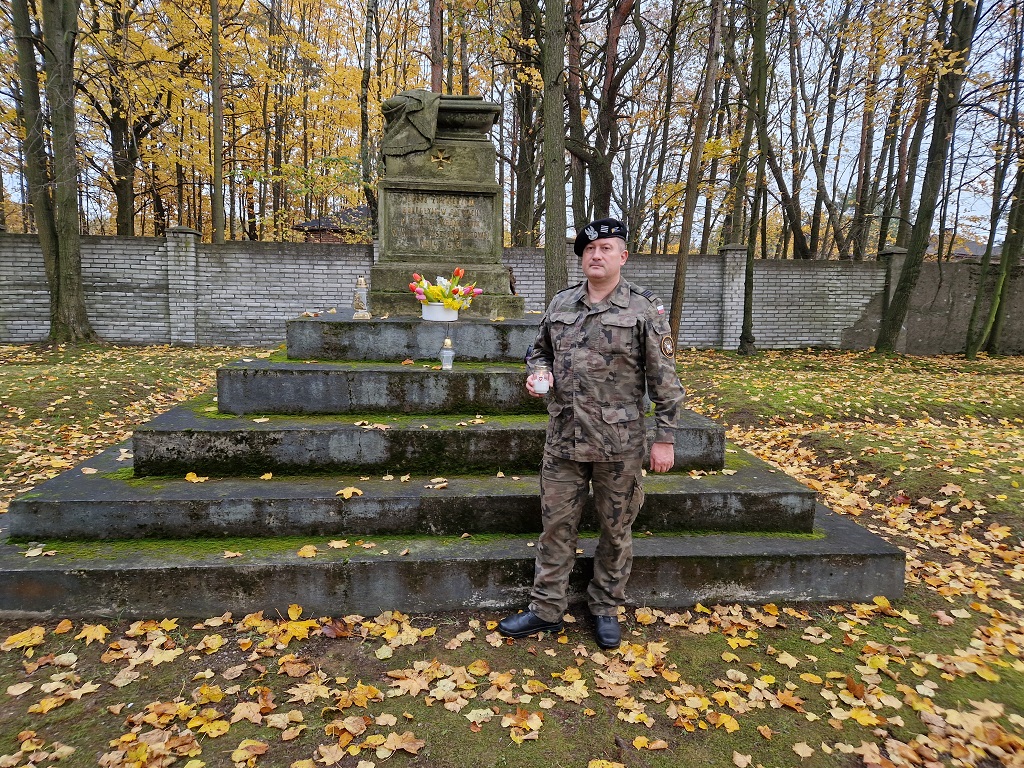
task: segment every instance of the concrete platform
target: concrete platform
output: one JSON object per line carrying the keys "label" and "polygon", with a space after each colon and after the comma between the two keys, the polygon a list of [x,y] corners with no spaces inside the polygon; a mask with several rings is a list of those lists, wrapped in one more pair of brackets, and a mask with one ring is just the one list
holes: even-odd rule
{"label": "concrete platform", "polygon": [[[533,533],[541,530],[538,476],[451,476],[446,489],[425,488],[436,475],[414,473],[409,482],[400,483],[401,467],[391,469],[394,480],[360,479],[359,475],[258,478],[259,468],[248,478],[213,478],[201,483],[187,482],[182,476],[133,478],[131,461],[118,461],[121,446],[114,447],[13,500],[5,517],[11,537],[22,539],[176,538],[234,536],[421,534],[437,535]],[[729,454],[726,466],[736,474],[715,474],[694,478],[687,474],[650,475],[643,480],[647,501],[633,529],[640,531],[704,531],[810,532],[814,513],[815,492],[748,454]],[[351,485],[363,492],[346,500],[336,492]],[[589,511],[584,519],[583,528],[596,529]],[[83,474],[82,467],[97,471]]]}
{"label": "concrete platform", "polygon": [[[408,317],[355,321],[348,315],[324,315],[313,318],[296,318],[286,322],[287,356],[299,360],[400,361],[411,358],[422,362],[437,361],[445,336],[450,337],[459,360],[472,361],[498,361],[522,363],[527,350],[536,337],[540,315],[530,315],[527,319],[492,322],[484,320],[463,318],[453,323],[425,322],[417,318]],[[414,301],[408,311],[415,311]],[[404,296],[406,303],[410,302],[410,296]]]}
{"label": "concrete platform", "polygon": [[420,364],[403,366],[397,363],[304,363],[255,360],[231,363],[217,370],[218,406],[223,413],[235,414],[447,413],[536,413],[545,411],[545,401],[529,395],[524,388],[526,365],[498,364],[468,364],[451,371],[433,370]]}
{"label": "concrete platform", "polygon": [[[180,406],[135,429],[133,440],[134,466],[136,475],[183,475],[188,472],[219,475],[258,475],[268,471],[286,473],[362,471],[382,474],[390,470],[442,473],[537,471],[542,459],[547,418],[546,413],[477,418],[473,415],[397,416],[374,415],[354,421],[352,416],[269,417],[268,421],[254,422],[251,417],[212,416],[207,409],[215,409],[208,397]],[[721,470],[725,455],[724,428],[691,411],[684,411],[676,432],[675,466],[680,470]],[[384,429],[356,425],[361,421],[388,427]],[[654,437],[654,421],[649,418],[649,441]]]}
{"label": "concrete platform", "polygon": [[[375,539],[375,548],[328,549],[326,539],[284,539],[171,542],[52,543],[56,556],[26,559],[22,547],[0,544],[0,616],[7,618],[110,617],[206,617],[230,611],[238,615],[263,609],[269,615],[284,614],[292,602],[304,607],[308,615],[374,614],[388,608],[410,613],[463,609],[503,610],[524,606],[532,579],[534,549],[527,546],[532,537],[441,539],[426,537]],[[903,592],[904,554],[854,522],[818,506],[813,537],[730,534],[637,536],[628,597],[631,603],[665,608],[718,603],[784,601],[867,601],[878,594],[897,599]],[[577,559],[570,586],[573,602],[580,602],[591,572],[595,538],[580,539],[584,554]],[[321,552],[313,559],[298,558],[296,551],[304,544],[316,544]],[[223,548],[243,552],[242,558],[223,559]]]}

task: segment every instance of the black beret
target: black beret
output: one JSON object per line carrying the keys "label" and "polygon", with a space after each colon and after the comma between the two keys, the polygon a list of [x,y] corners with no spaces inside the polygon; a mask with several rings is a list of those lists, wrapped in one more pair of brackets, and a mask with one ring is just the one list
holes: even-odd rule
{"label": "black beret", "polygon": [[590,242],[603,238],[615,237],[627,241],[627,229],[621,221],[611,218],[606,218],[594,221],[578,232],[574,242],[574,251],[577,256],[582,256],[583,250]]}

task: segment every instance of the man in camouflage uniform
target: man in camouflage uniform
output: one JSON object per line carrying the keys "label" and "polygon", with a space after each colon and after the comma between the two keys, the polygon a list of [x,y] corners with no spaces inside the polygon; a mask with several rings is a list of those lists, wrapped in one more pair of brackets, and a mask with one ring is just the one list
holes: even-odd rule
{"label": "man in camouflage uniform", "polygon": [[561,630],[569,575],[574,564],[580,516],[592,483],[601,534],[587,596],[598,644],[605,648],[619,647],[620,634],[617,616],[632,564],[631,526],[645,499],[640,484],[645,435],[643,400],[646,391],[655,407],[656,432],[649,459],[653,472],[670,471],[674,461],[674,431],[684,395],[675,370],[674,343],[662,302],[621,278],[621,269],[627,258],[625,225],[613,218],[593,222],[576,237],[574,251],[581,256],[586,281],[556,294],[541,322],[538,336],[527,361],[532,372],[525,385],[532,396],[542,396],[546,383],[553,389],[548,408],[550,416],[540,477],[543,531],[537,546],[535,579],[529,611],[508,616],[499,623],[499,631],[507,637],[521,637],[541,631]]}

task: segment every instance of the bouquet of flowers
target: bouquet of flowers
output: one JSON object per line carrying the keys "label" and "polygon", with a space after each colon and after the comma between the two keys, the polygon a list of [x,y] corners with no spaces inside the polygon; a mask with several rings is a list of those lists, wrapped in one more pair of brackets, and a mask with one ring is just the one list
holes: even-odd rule
{"label": "bouquet of flowers", "polygon": [[409,284],[409,288],[421,303],[441,303],[446,308],[456,310],[468,308],[471,304],[474,297],[483,293],[482,289],[476,288],[474,283],[459,286],[459,281],[465,274],[464,268],[459,267],[454,269],[450,280],[437,275],[435,285],[415,272],[412,276],[414,282]]}

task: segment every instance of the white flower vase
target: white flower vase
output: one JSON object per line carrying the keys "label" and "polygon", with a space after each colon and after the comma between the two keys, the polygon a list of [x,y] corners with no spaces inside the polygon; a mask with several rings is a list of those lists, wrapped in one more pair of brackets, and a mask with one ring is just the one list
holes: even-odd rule
{"label": "white flower vase", "polygon": [[422,319],[427,321],[448,322],[456,321],[458,318],[458,310],[445,307],[443,303],[428,302],[421,304]]}

